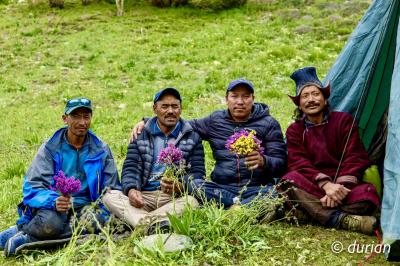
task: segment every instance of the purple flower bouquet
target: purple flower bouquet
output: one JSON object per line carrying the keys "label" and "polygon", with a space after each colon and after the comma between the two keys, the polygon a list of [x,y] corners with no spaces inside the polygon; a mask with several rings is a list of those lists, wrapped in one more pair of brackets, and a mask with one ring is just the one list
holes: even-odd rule
{"label": "purple flower bouquet", "polygon": [[176,147],[172,144],[168,144],[168,146],[162,150],[158,156],[157,161],[157,163],[162,164],[166,166],[166,169],[163,175],[165,177],[172,180],[177,181],[179,177],[183,175],[185,170],[185,160],[184,160],[182,151],[178,148]]}
{"label": "purple flower bouquet", "polygon": [[65,176],[64,172],[60,170],[54,177],[55,184],[54,187],[50,187],[51,190],[56,191],[57,191],[63,195],[63,196],[68,197],[73,193],[80,191],[81,187],[81,183],[79,179],[74,179],[76,178],[72,176],[68,178],[68,177]]}

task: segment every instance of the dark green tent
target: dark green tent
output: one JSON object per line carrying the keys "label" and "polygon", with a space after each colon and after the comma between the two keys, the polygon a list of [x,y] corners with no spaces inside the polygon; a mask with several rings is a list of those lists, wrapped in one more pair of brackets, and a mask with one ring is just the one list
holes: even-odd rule
{"label": "dark green tent", "polygon": [[331,82],[332,88],[330,103],[334,110],[344,111],[352,113],[358,124],[361,137],[364,144],[370,155],[371,160],[382,166],[384,189],[382,204],[381,223],[384,242],[392,245],[390,252],[390,259],[400,260],[400,245],[396,244],[400,242],[400,107],[400,30],[399,26],[400,12],[400,0],[374,0],[371,5],[353,33],[337,60],[327,75],[324,82]]}

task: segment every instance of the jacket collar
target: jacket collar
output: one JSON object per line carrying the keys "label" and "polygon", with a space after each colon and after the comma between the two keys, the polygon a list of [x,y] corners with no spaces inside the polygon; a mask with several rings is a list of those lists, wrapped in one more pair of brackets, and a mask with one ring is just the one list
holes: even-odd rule
{"label": "jacket collar", "polygon": [[[162,132],[157,122],[157,119],[152,119],[151,125],[150,126],[150,130],[152,135],[160,135],[164,136],[165,135],[164,132]],[[179,120],[174,129],[170,134],[172,137],[177,138],[181,130],[181,123]]]}
{"label": "jacket collar", "polygon": [[[61,150],[61,146],[64,137],[68,128],[69,127],[62,127],[53,134],[53,135],[48,141],[45,146],[46,148],[51,154],[54,157],[57,152]],[[88,133],[87,138],[85,141],[85,146],[87,142],[88,146],[89,144],[89,153],[88,158],[92,158],[98,156],[101,152],[105,151],[103,149],[103,144],[101,140],[91,131],[89,129]]]}
{"label": "jacket collar", "polygon": [[[177,133],[176,138],[176,142],[178,142],[181,138],[183,136],[189,132],[193,131],[193,129],[191,125],[185,120],[182,118],[180,118],[178,122],[180,128],[179,131],[175,132]],[[157,119],[157,117],[151,117],[153,118],[149,119],[145,125],[144,130],[148,132],[148,134],[149,134],[153,135],[152,129],[152,125],[158,123],[155,123]],[[176,127],[173,132],[174,132],[178,129]]]}
{"label": "jacket collar", "polygon": [[312,122],[308,120],[306,116],[304,116],[304,124],[306,128],[314,127],[317,126],[327,124],[328,122],[329,117],[330,113],[329,111],[328,111],[324,113],[323,120],[322,122],[317,124]]}

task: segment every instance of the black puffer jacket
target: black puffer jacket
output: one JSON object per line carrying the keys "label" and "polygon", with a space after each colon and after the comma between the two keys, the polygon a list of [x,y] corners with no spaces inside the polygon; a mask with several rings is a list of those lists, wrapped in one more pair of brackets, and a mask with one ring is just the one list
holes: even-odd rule
{"label": "black puffer jacket", "polygon": [[[272,178],[281,176],[286,169],[287,157],[287,149],[279,123],[273,117],[269,115],[269,110],[267,105],[260,103],[254,103],[252,113],[246,122],[236,122],[232,120],[228,110],[221,110],[213,112],[210,116],[200,119],[195,119],[190,122],[194,130],[198,132],[202,139],[209,141],[216,164],[211,176],[212,181],[221,184],[233,184],[243,185],[249,183],[250,186],[264,185],[273,182]],[[240,176],[238,173],[237,156],[228,151],[225,147],[226,142],[229,137],[241,129],[256,130],[256,137],[260,139],[264,148],[265,165],[263,169],[257,169],[252,172],[248,170],[244,163],[244,158],[240,158],[239,168],[240,170]]]}
{"label": "black puffer jacket", "polygon": [[[147,122],[143,131],[136,140],[129,144],[126,158],[123,165],[122,174],[122,180],[123,192],[127,195],[130,189],[133,188],[140,191],[147,183],[149,178],[153,162],[154,142],[151,132],[150,126],[156,118],[156,116]],[[182,129],[177,138],[174,145],[183,152],[184,158],[188,167],[186,174],[194,179],[204,178],[205,174],[204,157],[204,151],[201,138],[193,129],[190,124],[182,119],[179,120],[182,124]]]}

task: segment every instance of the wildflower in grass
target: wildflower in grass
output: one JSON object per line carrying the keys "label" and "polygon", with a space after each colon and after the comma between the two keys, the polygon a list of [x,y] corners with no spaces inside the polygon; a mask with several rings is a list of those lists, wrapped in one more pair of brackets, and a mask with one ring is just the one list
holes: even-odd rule
{"label": "wildflower in grass", "polygon": [[176,147],[172,144],[168,144],[168,146],[162,150],[158,156],[157,161],[157,163],[162,164],[166,166],[165,172],[164,172],[163,176],[172,180],[178,180],[179,176],[183,175],[184,174],[185,164],[185,160],[184,160],[182,151],[178,148]]}
{"label": "wildflower in grass", "polygon": [[72,176],[68,178],[68,177],[65,176],[64,172],[60,170],[54,177],[55,185],[54,187],[50,187],[51,190],[57,191],[61,193],[64,196],[68,197],[73,193],[80,191],[81,187],[81,183],[79,179],[74,179],[76,178]]}
{"label": "wildflower in grass", "polygon": [[249,131],[243,129],[243,130],[237,132],[230,137],[228,139],[225,146],[229,151],[237,155],[247,155],[254,151],[257,151],[263,154],[264,148],[261,146],[262,142],[256,136],[256,132],[253,130],[249,132]]}

